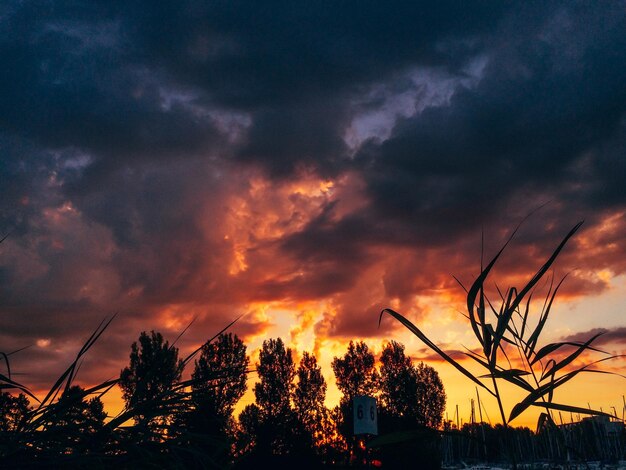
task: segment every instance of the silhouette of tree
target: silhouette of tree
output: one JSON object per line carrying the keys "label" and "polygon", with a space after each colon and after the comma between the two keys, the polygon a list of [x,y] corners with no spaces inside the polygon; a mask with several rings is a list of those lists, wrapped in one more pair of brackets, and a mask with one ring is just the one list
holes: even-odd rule
{"label": "silhouette of tree", "polygon": [[12,432],[18,430],[20,424],[25,418],[29,408],[30,403],[28,399],[23,393],[16,396],[6,392],[0,392],[0,432]]}
{"label": "silhouette of tree", "polygon": [[254,387],[256,403],[245,408],[239,417],[241,429],[237,445],[238,452],[245,454],[239,463],[241,468],[269,466],[291,467],[296,465],[301,466],[305,463],[310,464],[314,458],[311,442],[291,405],[291,400],[294,390],[295,365],[289,348],[285,348],[283,341],[279,338],[264,341],[256,368],[259,380]]}
{"label": "silhouette of tree", "polygon": [[405,354],[403,345],[395,341],[391,341],[384,346],[380,359],[381,364],[380,371],[380,401],[385,413],[396,418],[403,418],[410,420],[417,421],[416,416],[418,398],[417,394],[418,388],[416,371],[410,359]]}
{"label": "silhouette of tree", "polygon": [[236,457],[241,457],[245,455],[250,455],[255,449],[257,445],[257,439],[261,421],[261,415],[259,407],[253,403],[246,406],[239,415],[238,419],[239,423],[239,428],[237,433],[236,448]]}
{"label": "silhouette of tree", "polygon": [[354,397],[362,395],[370,396],[374,396],[377,390],[379,376],[375,366],[375,359],[373,353],[370,352],[368,346],[362,341],[356,343],[350,341],[347,353],[341,358],[335,357],[332,362],[332,366],[336,379],[337,386],[343,395],[341,399],[343,403],[351,402]]}
{"label": "silhouette of tree", "polygon": [[293,381],[295,374],[295,366],[292,358],[291,349],[285,348],[282,338],[265,340],[261,349],[257,366],[257,371],[260,381],[254,385],[255,398],[263,419],[287,415],[291,411],[290,400],[293,388]]}
{"label": "silhouette of tree", "polygon": [[57,402],[51,405],[46,421],[42,425],[43,430],[40,439],[43,443],[42,448],[47,449],[43,452],[54,455],[81,454],[88,454],[102,451],[106,440],[104,425],[106,415],[102,401],[97,397],[86,400],[85,390],[78,386],[72,386],[61,395]]}
{"label": "silhouette of tree", "polygon": [[79,433],[88,434],[98,430],[102,425],[106,416],[102,402],[98,396],[85,401],[85,390],[81,387],[76,385],[71,387],[63,393],[58,401],[52,405],[56,410],[52,415],[53,419],[48,427],[54,426],[65,427],[70,426],[75,428]]}
{"label": "silhouette of tree", "polygon": [[438,418],[441,422],[443,409],[440,405],[440,396],[439,392],[443,393],[443,386],[439,389],[433,378],[434,369],[423,372],[425,366],[421,364],[422,369],[416,368],[405,354],[403,345],[395,341],[391,341],[384,346],[380,359],[380,386],[379,433],[384,434],[410,431],[412,438],[384,446],[380,450],[380,456],[386,466],[397,468],[405,468],[413,465],[416,452],[430,458],[421,460],[421,468],[440,468],[439,439],[437,434],[425,426],[435,427],[439,424],[433,425]]}
{"label": "silhouette of tree", "polygon": [[197,415],[201,415],[214,420],[222,428],[232,416],[233,407],[245,392],[246,388],[247,372],[249,361],[246,355],[246,345],[235,335],[229,333],[219,335],[215,340],[204,345],[200,357],[195,364],[195,369],[192,375],[192,389],[191,400]]}
{"label": "silhouette of tree", "polygon": [[[292,358],[291,349],[286,348],[281,338],[264,340],[259,356],[257,367],[259,382],[255,384],[254,391],[257,404],[259,408],[260,426],[257,435],[257,450],[262,454],[287,455],[293,452],[302,437],[302,433],[290,402],[294,387],[295,365]],[[268,436],[271,441],[267,441]]]}
{"label": "silhouette of tree", "polygon": [[298,420],[308,434],[311,441],[319,453],[322,453],[322,449],[328,430],[330,417],[329,412],[324,403],[327,387],[325,380],[318,365],[314,355],[304,352],[296,373],[298,380],[294,390],[293,399],[294,409]]}
{"label": "silhouette of tree", "polygon": [[28,419],[27,415],[29,411],[29,400],[24,394],[14,395],[4,392],[0,392],[0,461],[2,466],[18,468],[18,463],[26,458],[29,458],[32,453],[27,451],[26,447],[31,444],[30,436],[24,432],[24,426]]}
{"label": "silhouette of tree", "polygon": [[145,331],[140,334],[139,343],[135,342],[131,345],[130,365],[121,371],[119,384],[128,409],[134,410],[136,425],[149,427],[156,423],[165,420],[168,413],[163,407],[165,394],[172,391],[174,384],[180,379],[183,367],[182,362],[178,358],[178,349],[168,344],[158,332],[151,331],[149,336]]}
{"label": "silhouette of tree", "polygon": [[339,404],[338,405],[329,410],[329,415],[330,419],[328,425],[325,430],[325,435],[327,442],[325,445],[325,459],[339,464],[348,464],[347,458],[350,448],[351,442],[349,439],[352,435],[352,428],[349,428],[349,434],[345,436],[343,432],[346,425],[344,422],[344,412]]}
{"label": "silhouette of tree", "polygon": [[195,363],[195,368],[191,377],[191,392],[190,399],[175,420],[176,428],[179,433],[179,447],[184,446],[192,450],[185,465],[191,468],[193,459],[198,460],[199,450],[205,451],[212,446],[211,459],[216,465],[226,466],[231,456],[231,447],[236,436],[236,424],[232,416],[234,406],[244,393],[246,389],[247,370],[249,361],[246,355],[246,345],[235,335],[229,333],[220,335],[215,339],[203,345],[199,359]]}
{"label": "silhouette of tree", "polygon": [[372,396],[376,394],[379,380],[379,376],[375,366],[375,359],[368,347],[363,341],[356,343],[350,341],[346,354],[341,358],[335,357],[332,362],[332,366],[336,379],[337,387],[343,394],[340,400],[339,409],[335,414],[337,418],[337,429],[347,442],[352,454],[358,446],[353,437],[354,422],[353,417],[353,398],[361,395]]}
{"label": "silhouette of tree", "polygon": [[446,402],[446,396],[443,384],[436,370],[422,362],[416,367],[417,387],[417,417],[419,422],[428,427],[437,428],[441,425]]}
{"label": "silhouette of tree", "polygon": [[395,418],[402,418],[409,424],[414,423],[433,428],[437,428],[441,425],[446,401],[446,397],[443,385],[435,369],[421,362],[416,368],[405,354],[403,345],[395,341],[391,341],[384,346],[380,359],[381,363],[380,373],[381,377],[380,386],[380,392],[381,403],[385,413]]}

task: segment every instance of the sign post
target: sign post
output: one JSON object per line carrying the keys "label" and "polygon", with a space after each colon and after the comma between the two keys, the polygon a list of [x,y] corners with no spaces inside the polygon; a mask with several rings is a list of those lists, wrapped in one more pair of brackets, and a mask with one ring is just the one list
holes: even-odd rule
{"label": "sign post", "polygon": [[376,401],[374,397],[358,396],[353,399],[354,432],[355,435],[365,434],[378,435],[377,422],[377,416]]}

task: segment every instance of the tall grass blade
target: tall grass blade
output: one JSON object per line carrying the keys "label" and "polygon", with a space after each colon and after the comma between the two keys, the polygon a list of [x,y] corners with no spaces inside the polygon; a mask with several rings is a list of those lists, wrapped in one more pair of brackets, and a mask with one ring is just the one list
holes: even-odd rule
{"label": "tall grass blade", "polygon": [[40,408],[54,401],[58,395],[65,381],[64,391],[68,391],[74,377],[75,370],[80,359],[92,346],[110,324],[112,320],[116,317],[117,313],[116,313],[107,321],[103,320],[98,326],[87,340],[79,351],[75,359],[65,371],[57,380],[48,392],[43,400],[39,405]]}
{"label": "tall grass blade", "polygon": [[204,344],[193,351],[186,357],[182,360],[183,367],[187,365],[187,363],[201,351],[204,345],[211,342],[215,339],[220,335],[226,331],[240,319],[244,315],[240,315],[232,321],[216,334],[212,337],[207,340]]}
{"label": "tall grass blade", "polygon": [[9,360],[7,354],[3,352],[0,352],[0,354],[4,359],[7,371],[7,375],[10,379],[11,377],[11,372]]}
{"label": "tall grass blade", "polygon": [[510,308],[515,309],[526,295],[543,276],[554,262],[568,241],[573,236],[583,223],[583,221],[581,221],[572,228],[554,251],[550,257],[544,264],[535,274],[522,290],[519,293]]}
{"label": "tall grass blade", "polygon": [[7,375],[1,374],[0,372],[0,390],[9,389],[18,389],[32,398],[38,402],[39,401],[26,386],[17,382],[12,379],[12,375],[10,366],[10,362],[8,356],[20,351],[28,348],[30,346],[26,346],[7,354],[3,352],[0,352],[4,360],[7,371]]}
{"label": "tall grass blade", "polygon": [[171,344],[170,347],[170,349],[174,348],[175,345],[180,339],[187,331],[193,324],[196,321],[197,317],[194,317],[191,321],[182,331],[175,339]]}
{"label": "tall grass blade", "polygon": [[[554,343],[551,343],[541,348],[530,362],[530,365],[534,365],[548,355],[562,347],[567,346],[574,346],[578,347],[583,345],[583,343],[577,342],[558,342]],[[610,354],[607,352],[587,345],[587,350],[591,350],[605,354]]]}
{"label": "tall grass blade", "polygon": [[387,308],[382,310],[379,319],[379,327],[383,314],[387,313],[399,321],[408,329],[441,357],[475,383],[489,392],[490,394],[495,396],[494,392],[485,385],[456,361],[449,356],[428,338],[410,321],[400,314],[391,309]]}
{"label": "tall grass blade", "polygon": [[546,297],[546,303],[545,303],[537,325],[535,329],[529,338],[525,350],[525,354],[529,357],[533,355],[540,335],[548,319],[554,300],[559,289],[567,277],[566,274],[557,285],[552,292],[549,291]]}
{"label": "tall grass blade", "polygon": [[533,403],[532,407],[534,406],[568,412],[582,414],[602,416],[610,417],[619,419],[618,417],[605,412],[588,408],[579,407],[565,404],[561,404],[549,402],[547,403]]}
{"label": "tall grass blade", "polygon": [[20,390],[37,401],[39,401],[29,390],[27,387],[11,379],[3,374],[0,374],[0,389],[18,389]]}
{"label": "tall grass blade", "polygon": [[527,324],[529,313],[530,308],[530,304],[532,300],[533,293],[531,292],[528,297],[526,304],[525,310],[522,319],[521,331],[519,335],[519,338],[523,340]]}
{"label": "tall grass blade", "polygon": [[521,378],[521,376],[530,375],[530,373],[522,370],[516,369],[503,369],[493,371],[488,374],[478,377],[481,378],[493,378],[502,379],[511,383],[531,393],[534,389],[531,385]]}
{"label": "tall grass blade", "polygon": [[477,297],[479,293],[483,288],[484,283],[489,273],[502,253],[511,241],[521,225],[521,222],[511,234],[503,246],[487,266],[486,268],[482,269],[482,254],[481,257],[481,273],[472,285],[467,295],[467,307],[469,314],[472,328],[479,342],[484,346],[484,342],[477,327],[474,315],[474,311]]}
{"label": "tall grass blade", "polygon": [[462,354],[466,355],[474,360],[479,364],[487,369],[489,369],[489,365],[483,357],[481,357],[468,349],[468,352],[462,352]]}
{"label": "tall grass blade", "polygon": [[466,293],[468,293],[468,291],[466,287],[464,285],[456,276],[452,275],[452,276],[454,279],[464,291]]}
{"label": "tall grass blade", "polygon": [[497,361],[497,351],[499,347],[506,356],[506,352],[501,347],[501,342],[507,329],[509,326],[515,310],[515,307],[511,306],[513,299],[517,294],[517,290],[513,287],[508,292],[502,313],[498,318],[496,329],[494,333],[494,340],[493,338],[494,347],[490,359],[490,364],[495,365]]}
{"label": "tall grass blade", "polygon": [[598,333],[590,338],[589,340],[579,346],[578,349],[561,361],[557,363],[555,362],[553,367],[547,369],[543,374],[541,380],[542,380],[549,375],[553,375],[559,370],[571,363],[574,360],[583,352],[589,349],[589,345],[596,339],[604,333]]}
{"label": "tall grass blade", "polygon": [[591,369],[589,369],[592,365],[624,356],[620,355],[618,356],[612,356],[594,361],[580,368],[563,375],[556,379],[548,383],[542,385],[535,389],[523,400],[514,406],[509,417],[508,422],[513,420],[534,403],[541,399],[544,395],[548,394],[572,379],[579,374],[584,372],[589,373],[598,373],[622,376],[614,372]]}

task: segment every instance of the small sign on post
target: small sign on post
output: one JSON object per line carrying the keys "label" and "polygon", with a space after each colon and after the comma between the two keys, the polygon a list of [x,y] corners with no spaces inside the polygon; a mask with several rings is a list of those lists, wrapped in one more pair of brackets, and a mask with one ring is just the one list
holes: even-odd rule
{"label": "small sign on post", "polygon": [[353,399],[354,432],[355,435],[364,434],[378,435],[377,426],[377,416],[376,401],[374,397],[358,396]]}

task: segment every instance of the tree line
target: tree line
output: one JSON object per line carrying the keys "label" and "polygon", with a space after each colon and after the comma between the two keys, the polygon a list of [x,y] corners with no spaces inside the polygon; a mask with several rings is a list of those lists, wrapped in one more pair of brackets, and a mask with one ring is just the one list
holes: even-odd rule
{"label": "tree line", "polygon": [[[264,340],[257,363],[251,365],[244,342],[235,334],[223,333],[204,344],[197,352],[190,378],[183,379],[183,371],[190,358],[180,358],[178,348],[166,341],[159,332],[142,332],[131,348],[129,363],[109,386],[87,389],[67,383],[44,412],[32,405],[25,394],[0,393],[0,456],[7,467],[53,465],[62,461],[75,467],[86,466],[155,466],[187,468],[257,467],[261,464],[299,465],[304,468],[351,465],[366,459],[393,462],[405,454],[397,444],[390,453],[366,451],[363,437],[353,436],[353,397],[363,395],[377,397],[379,434],[440,428],[445,404],[445,392],[437,371],[422,363],[414,365],[401,344],[393,340],[384,344],[377,368],[375,355],[364,341],[350,342],[344,355],[333,359],[332,366],[337,386],[342,395],[339,404],[331,409],[325,406],[327,384],[314,354],[303,352],[297,365],[292,350],[279,338]],[[117,417],[107,417],[100,397],[116,384],[121,388],[125,408]],[[255,400],[235,416],[235,407],[247,389],[247,378],[254,371],[259,379],[253,386]]]}

